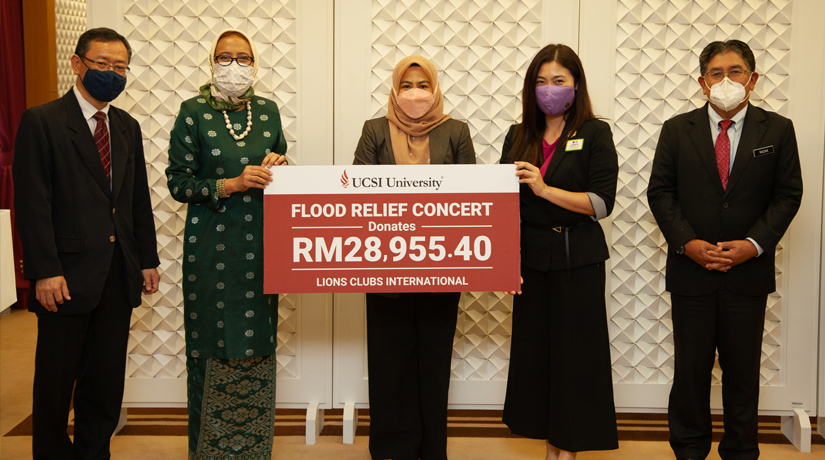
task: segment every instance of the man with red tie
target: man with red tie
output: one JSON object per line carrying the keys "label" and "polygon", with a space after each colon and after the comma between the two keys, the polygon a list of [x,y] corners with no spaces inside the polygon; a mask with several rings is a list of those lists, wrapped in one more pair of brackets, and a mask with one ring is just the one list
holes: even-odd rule
{"label": "man with red tie", "polygon": [[[37,315],[38,325],[33,402],[33,459],[109,459],[109,441],[118,422],[122,400],[131,310],[141,304],[141,293],[156,293],[159,282],[156,239],[139,123],[122,110],[108,105],[125,87],[131,50],[125,38],[109,28],[88,30],[80,38],[70,64],[77,78],[74,88],[60,99],[27,110],[22,116],[17,133],[13,168],[16,220],[23,245],[25,277],[34,281],[28,308]],[[71,401],[74,408],[74,441],[66,434]]]}
{"label": "man with red tie", "polygon": [[671,445],[677,459],[704,459],[711,450],[712,433],[710,407],[711,374],[717,350],[723,373],[724,435],[718,447],[722,459],[756,459],[759,455],[757,436],[762,334],[768,293],[775,291],[774,256],[776,246],[798,210],[802,195],[802,179],[794,129],[791,120],[748,103],[758,77],[754,56],[747,44],[738,40],[711,42],[700,54],[700,85],[710,104],[664,122],[658,142],[647,194],[651,210],[668,243],[666,285],[671,294],[675,365],[675,370],[668,411]]}

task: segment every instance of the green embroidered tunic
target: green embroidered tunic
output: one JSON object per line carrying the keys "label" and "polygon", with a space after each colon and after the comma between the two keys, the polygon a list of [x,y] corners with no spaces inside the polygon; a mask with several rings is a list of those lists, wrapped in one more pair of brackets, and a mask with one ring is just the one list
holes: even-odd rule
{"label": "green embroidered tunic", "polygon": [[[184,238],[183,285],[186,341],[186,354],[192,357],[234,359],[273,355],[276,349],[277,312],[278,296],[263,294],[263,190],[254,188],[234,193],[227,199],[219,199],[216,184],[217,180],[238,177],[247,165],[260,165],[267,154],[273,152],[285,154],[287,146],[282,130],[279,112],[275,102],[255,96],[251,101],[253,127],[245,138],[236,142],[230,134],[222,112],[212,108],[202,96],[183,101],[171,135],[169,150],[169,165],[166,171],[169,189],[174,199],[188,204]],[[227,113],[236,133],[241,134],[247,127],[247,109]]]}

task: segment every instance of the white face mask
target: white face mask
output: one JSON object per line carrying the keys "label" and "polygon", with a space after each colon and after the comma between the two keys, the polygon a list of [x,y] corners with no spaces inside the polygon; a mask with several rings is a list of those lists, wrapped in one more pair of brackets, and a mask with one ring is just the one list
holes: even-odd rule
{"label": "white face mask", "polygon": [[715,84],[710,88],[710,94],[708,98],[711,103],[720,109],[726,112],[734,109],[748,98],[748,94],[744,86],[740,83],[732,81],[726,76],[722,81]]}
{"label": "white face mask", "polygon": [[224,66],[217,64],[214,65],[212,80],[213,85],[226,97],[232,97],[236,98],[242,96],[252,85],[254,81],[254,70],[253,66],[240,66],[237,62],[233,62],[228,66]]}

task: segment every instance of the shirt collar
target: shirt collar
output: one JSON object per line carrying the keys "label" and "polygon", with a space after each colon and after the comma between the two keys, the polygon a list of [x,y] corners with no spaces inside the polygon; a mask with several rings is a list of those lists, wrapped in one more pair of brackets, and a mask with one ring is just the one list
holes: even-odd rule
{"label": "shirt collar", "polygon": [[104,112],[107,116],[108,121],[108,111],[110,106],[111,105],[107,103],[104,108],[99,110],[86,100],[80,92],[75,84],[72,88],[80,106],[80,108],[86,120],[91,120],[95,113],[99,111]]}
{"label": "shirt collar", "polygon": [[[742,126],[742,121],[744,120],[749,104],[746,104],[744,108],[741,110],[734,116],[731,119],[734,123],[731,128],[735,130]],[[710,120],[713,126],[719,129],[719,124],[723,119],[713,108],[709,102],[708,107],[708,112]]]}

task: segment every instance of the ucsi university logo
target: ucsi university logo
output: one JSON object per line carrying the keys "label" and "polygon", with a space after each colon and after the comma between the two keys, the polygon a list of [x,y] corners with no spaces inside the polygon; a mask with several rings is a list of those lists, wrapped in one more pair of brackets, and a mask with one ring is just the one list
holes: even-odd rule
{"label": "ucsi university logo", "polygon": [[384,183],[384,178],[376,177],[354,177],[350,179],[345,169],[341,176],[340,181],[342,188],[347,188],[351,185],[355,188],[381,188]]}
{"label": "ucsi university logo", "polygon": [[340,178],[341,187],[347,189],[351,184],[353,188],[400,188],[404,189],[413,188],[427,188],[439,190],[444,180],[443,176],[438,179],[430,177],[423,179],[412,179],[393,177],[356,177],[350,178],[346,170],[344,170]]}

